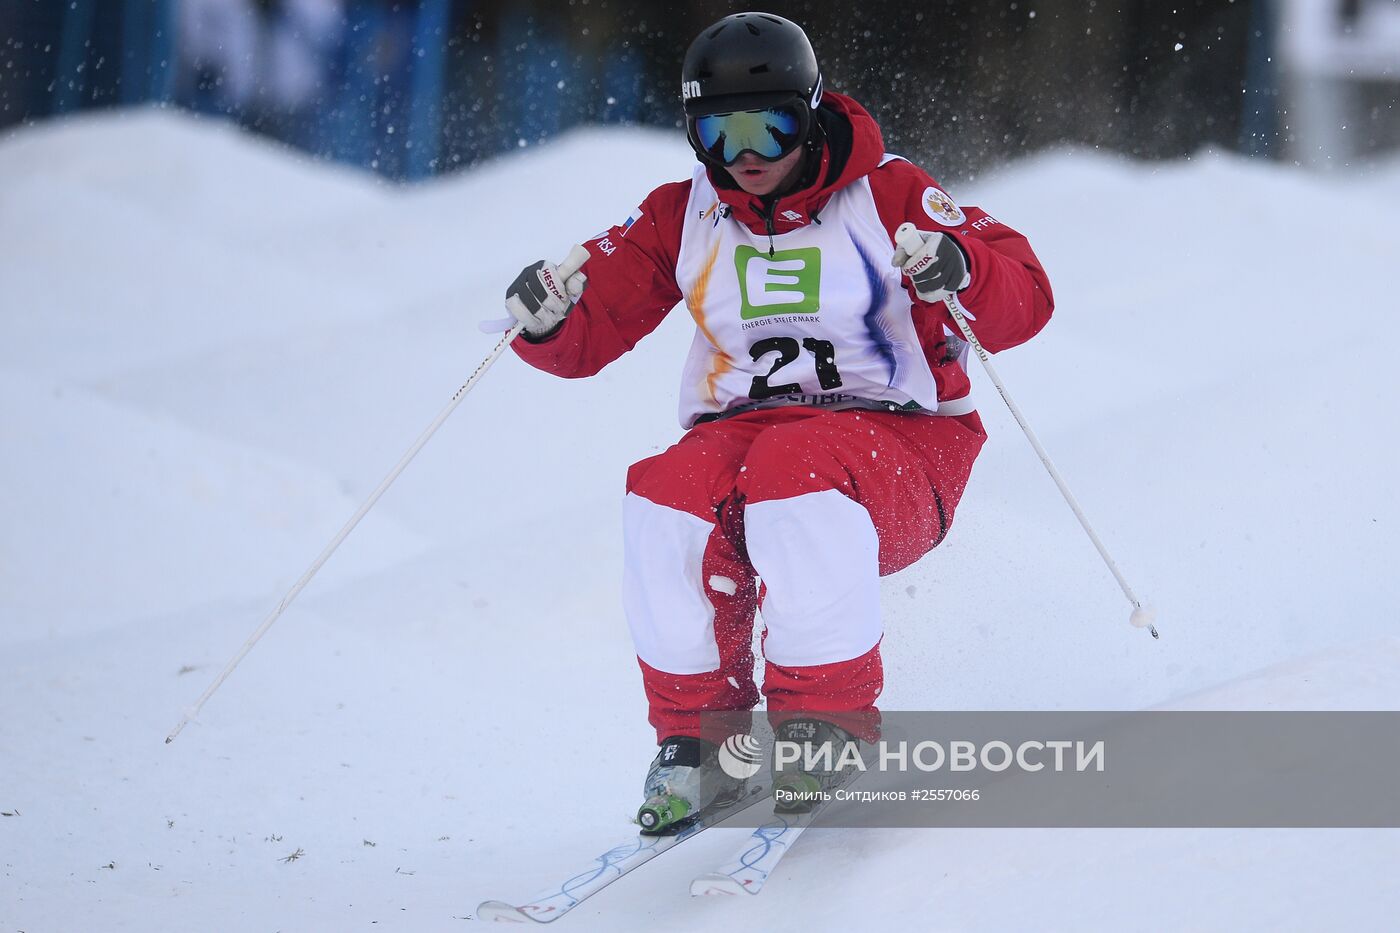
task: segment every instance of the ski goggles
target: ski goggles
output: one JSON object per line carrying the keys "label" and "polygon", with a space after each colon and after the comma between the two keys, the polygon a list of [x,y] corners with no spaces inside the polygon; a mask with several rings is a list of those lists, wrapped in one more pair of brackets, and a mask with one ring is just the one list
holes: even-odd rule
{"label": "ski goggles", "polygon": [[711,159],[724,165],[732,165],[744,151],[749,151],[766,161],[776,161],[793,151],[805,136],[803,112],[794,106],[711,114],[693,118],[693,133],[699,149]]}

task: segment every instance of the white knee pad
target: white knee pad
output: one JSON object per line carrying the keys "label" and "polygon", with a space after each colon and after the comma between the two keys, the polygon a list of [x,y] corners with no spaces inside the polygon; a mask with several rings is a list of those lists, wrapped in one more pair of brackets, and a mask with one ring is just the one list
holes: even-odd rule
{"label": "white knee pad", "polygon": [[654,503],[636,494],[627,494],[624,504],[624,554],[623,595],[624,609],[638,657],[653,668],[673,674],[694,674],[718,670],[720,659],[714,632],[714,608],[705,592],[702,577],[703,555],[714,524],[688,513]]}
{"label": "white knee pad", "polygon": [[807,666],[849,660],[867,652],[879,642],[882,632],[879,604],[879,541],[867,509],[834,489],[789,498],[748,504],[745,508],[744,526],[748,557],[767,588],[761,614],[768,631],[763,650],[768,660],[784,666]]}

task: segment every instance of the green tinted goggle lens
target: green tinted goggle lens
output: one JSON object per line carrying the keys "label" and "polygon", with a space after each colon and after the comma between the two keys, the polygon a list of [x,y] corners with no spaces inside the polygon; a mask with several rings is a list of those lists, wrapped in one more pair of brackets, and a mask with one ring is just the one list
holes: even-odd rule
{"label": "green tinted goggle lens", "polygon": [[695,118],[695,132],[701,148],[713,158],[727,165],[733,164],[744,151],[751,151],[764,160],[776,160],[791,151],[798,142],[800,119],[796,113],[788,109],[764,109],[707,115]]}

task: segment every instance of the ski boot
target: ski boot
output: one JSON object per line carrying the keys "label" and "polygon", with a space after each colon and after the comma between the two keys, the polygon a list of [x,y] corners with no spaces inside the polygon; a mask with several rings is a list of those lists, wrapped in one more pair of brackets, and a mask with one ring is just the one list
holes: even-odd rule
{"label": "ski boot", "polygon": [[649,835],[666,835],[678,832],[704,812],[733,803],[744,793],[746,781],[732,777],[722,769],[718,757],[718,746],[703,739],[674,735],[664,741],[650,767],[644,786],[645,801],[635,817],[642,833]]}
{"label": "ski boot", "polygon": [[[830,792],[852,781],[863,772],[851,762],[851,755],[859,755],[861,747],[858,739],[838,726],[819,719],[793,719],[781,724],[774,732],[773,791],[775,813],[796,814],[808,812],[827,799]],[[779,743],[790,743],[801,748],[801,755],[794,761],[785,760],[779,765]]]}

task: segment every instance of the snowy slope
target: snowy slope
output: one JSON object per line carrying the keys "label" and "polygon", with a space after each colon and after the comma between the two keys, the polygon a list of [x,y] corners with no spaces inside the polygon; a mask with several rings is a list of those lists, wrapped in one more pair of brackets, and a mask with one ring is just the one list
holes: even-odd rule
{"label": "snowy slope", "polygon": [[[142,111],[46,125],[0,140],[0,597],[0,814],[0,894],[0,930],[459,930],[482,898],[524,896],[626,828],[652,743],[619,604],[619,496],[624,467],[676,438],[673,387],[690,333],[681,314],[595,380],[565,383],[504,358],[182,737],[166,748],[163,736],[494,343],[475,331],[517,269],[623,217],[653,185],[690,171],[683,141],[646,131],[591,131],[407,192],[306,160],[206,122]],[[982,410],[993,432],[947,544],[886,584],[888,708],[1400,708],[1400,585],[1394,574],[1400,501],[1391,491],[1400,382],[1387,357],[1400,332],[1391,280],[1400,202],[1400,165],[1339,181],[1211,154],[1178,164],[1140,165],[1079,151],[1037,157],[953,193],[1028,233],[1052,274],[1060,310],[1042,337],[997,365],[1135,585],[1162,610],[1160,643],[1126,625],[1127,605],[992,392]],[[788,928],[835,922],[896,929],[1377,928],[1400,909],[1393,878],[1400,842],[1392,832],[814,831],[757,900],[691,903],[685,882],[728,849],[722,833],[688,844],[569,916],[569,930]]]}

